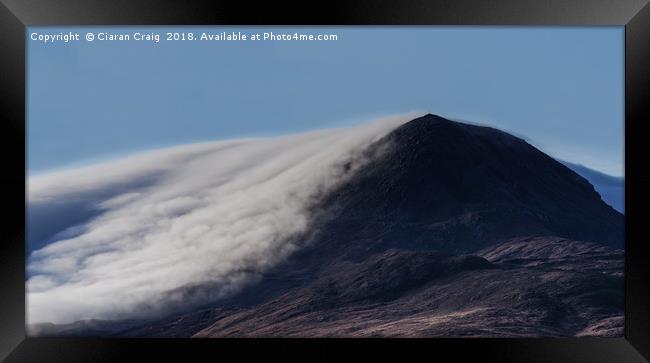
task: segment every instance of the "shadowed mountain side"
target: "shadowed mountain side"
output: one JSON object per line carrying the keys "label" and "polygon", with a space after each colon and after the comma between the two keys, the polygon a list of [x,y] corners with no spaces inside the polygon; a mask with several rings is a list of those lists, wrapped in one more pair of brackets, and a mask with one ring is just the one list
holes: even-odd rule
{"label": "shadowed mountain side", "polygon": [[361,170],[345,185],[330,194],[318,208],[331,212],[314,224],[319,230],[319,245],[330,251],[343,251],[350,257],[363,257],[368,249],[383,250],[389,247],[439,250],[457,253],[470,253],[496,242],[527,235],[554,235],[573,239],[597,242],[617,248],[623,246],[623,216],[603,202],[592,186],[585,179],[524,141],[496,129],[454,122],[432,115],[427,115],[404,124],[389,134],[374,147],[388,145],[388,151]]}
{"label": "shadowed mountain side", "polygon": [[[478,257],[447,257],[438,261],[435,268],[425,266],[431,261],[428,252],[389,251],[357,264],[339,267],[336,273],[321,278],[304,288],[289,292],[276,299],[259,306],[225,314],[213,324],[197,333],[196,337],[241,336],[543,336],[566,336],[585,335],[620,336],[623,331],[623,278],[620,274],[622,262],[620,251],[602,250],[595,256],[589,245],[566,240],[574,245],[573,251],[580,255],[570,260],[567,255],[545,258],[541,255],[521,259],[535,259],[535,264],[492,264]],[[576,262],[583,267],[576,270]],[[558,241],[550,239],[551,246]],[[429,272],[419,274],[418,269]]]}
{"label": "shadowed mountain side", "polygon": [[[324,274],[300,288],[291,289],[268,301],[252,306],[212,308],[146,323],[139,326],[123,323],[125,328],[110,332],[95,327],[93,336],[158,337],[292,337],[310,337],[333,336],[360,337],[387,336],[399,337],[454,336],[512,337],[563,336],[622,336],[624,324],[623,311],[624,292],[622,270],[622,252],[591,244],[551,237],[547,238],[531,238],[536,247],[527,249],[521,247],[526,238],[503,243],[496,250],[486,252],[495,262],[476,256],[458,256],[426,251],[392,250],[370,256],[366,261],[340,263],[332,267],[330,274]],[[569,244],[570,248],[559,248],[560,243]],[[58,335],[76,335],[67,330]]]}
{"label": "shadowed mountain side", "polygon": [[351,180],[327,195],[312,208],[314,215],[311,233],[302,243],[304,247],[293,255],[288,262],[267,273],[263,283],[236,296],[237,304],[255,304],[327,273],[335,261],[364,261],[369,255],[393,248],[412,250],[437,250],[456,254],[471,253],[520,236],[561,236],[568,239],[591,241],[618,248],[623,246],[623,215],[604,203],[591,185],[576,173],[522,140],[495,129],[450,121],[433,115],[426,115],[402,125],[366,151],[372,161],[356,173]]}
{"label": "shadowed mountain side", "polygon": [[135,320],[109,320],[90,319],[73,322],[69,324],[63,324],[41,323],[28,326],[28,334],[31,336],[58,336],[81,337],[94,337],[111,336],[118,332],[142,326],[143,321]]}
{"label": "shadowed mountain side", "polygon": [[[476,253],[492,262],[523,266],[542,266],[551,267],[556,265],[577,270],[585,271],[596,268],[595,272],[610,273],[622,277],[624,269],[624,250],[613,250],[607,247],[589,242],[573,241],[557,237],[525,237],[514,239],[498,245],[491,246]],[[592,264],[592,261],[599,261],[599,264]]]}
{"label": "shadowed mountain side", "polygon": [[[303,287],[288,291],[274,299],[255,306],[225,309],[210,309],[165,320],[142,328],[120,332],[121,336],[157,336],[166,337],[194,335],[198,337],[349,336],[565,336],[585,335],[620,336],[623,330],[623,278],[620,273],[622,262],[620,251],[594,248],[593,244],[550,238],[536,238],[536,245],[544,251],[537,254],[528,251],[519,255],[519,262],[491,263],[478,256],[453,256],[433,252],[393,250],[371,256],[365,261],[357,263],[346,262],[333,266],[331,274],[325,274]],[[522,240],[501,244],[501,250],[517,251]],[[561,241],[571,244],[573,248],[548,254]],[[199,316],[213,322],[203,328],[195,323]],[[567,258],[575,253],[577,257]]]}

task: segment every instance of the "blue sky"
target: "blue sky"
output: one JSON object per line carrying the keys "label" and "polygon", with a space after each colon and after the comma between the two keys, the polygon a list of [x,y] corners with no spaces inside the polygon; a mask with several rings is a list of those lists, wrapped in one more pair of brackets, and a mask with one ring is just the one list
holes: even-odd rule
{"label": "blue sky", "polygon": [[338,41],[241,41],[237,42],[167,41],[156,43],[137,41],[46,43],[28,40],[28,170],[30,174],[103,160],[146,149],[193,142],[247,136],[273,135],[356,123],[379,116],[412,111],[430,112],[448,117],[492,125],[522,136],[551,155],[614,175],[623,175],[624,67],[624,35],[622,27],[321,27],[251,27],[195,28],[40,27],[28,29],[27,34],[71,32],[108,31],[113,33],[154,32],[209,32],[227,31],[337,34]]}

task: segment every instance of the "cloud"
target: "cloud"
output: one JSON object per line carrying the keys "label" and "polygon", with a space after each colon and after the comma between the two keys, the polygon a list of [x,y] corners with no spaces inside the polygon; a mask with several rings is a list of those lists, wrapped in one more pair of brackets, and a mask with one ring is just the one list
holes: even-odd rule
{"label": "cloud", "polygon": [[307,211],[316,196],[335,186],[352,174],[344,171],[343,163],[352,161],[352,171],[364,162],[359,153],[368,145],[411,117],[397,116],[350,128],[331,129],[279,137],[223,141],[190,145],[151,152],[112,162],[30,178],[28,184],[28,221],[29,241],[32,252],[28,260],[28,323],[46,322],[65,323],[88,318],[113,319],[159,315],[182,306],[186,307],[227,296],[259,277],[260,273],[280,262],[301,246],[299,236],[308,229],[310,216]]}

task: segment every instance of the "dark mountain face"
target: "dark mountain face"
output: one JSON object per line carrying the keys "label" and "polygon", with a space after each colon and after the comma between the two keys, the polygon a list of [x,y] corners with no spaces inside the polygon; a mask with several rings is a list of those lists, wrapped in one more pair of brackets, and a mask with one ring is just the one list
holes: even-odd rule
{"label": "dark mountain face", "polygon": [[107,334],[123,336],[207,337],[216,336],[528,336],[621,335],[623,316],[623,215],[605,204],[589,182],[560,163],[520,139],[495,129],[455,122],[430,114],[404,124],[367,149],[368,163],[354,172],[350,179],[314,203],[310,233],[297,239],[302,248],[273,270],[265,272],[258,283],[227,300],[218,301],[202,310],[172,316]]}
{"label": "dark mountain face", "polygon": [[368,247],[381,250],[390,247],[429,249],[465,253],[474,251],[496,242],[523,235],[552,235],[575,239],[592,241],[619,248],[623,247],[623,216],[604,203],[591,185],[584,179],[566,167],[522,140],[495,129],[454,122],[432,115],[427,115],[406,123],[389,134],[372,148],[387,147],[385,153],[360,171],[351,181],[328,196],[319,207],[329,211],[330,221],[316,223],[322,233],[317,240],[327,240],[328,249],[335,243],[348,251],[351,244],[360,243],[360,258]]}
{"label": "dark mountain face", "polygon": [[371,255],[365,260],[357,262],[334,262],[328,272],[316,275],[302,286],[284,290],[275,297],[247,306],[220,307],[178,316],[119,332],[120,336],[195,337],[425,337],[429,336],[460,337],[619,336],[623,333],[623,308],[624,296],[622,251],[587,242],[572,241],[555,237],[516,238],[480,252],[480,256],[456,256],[428,251],[391,250]]}

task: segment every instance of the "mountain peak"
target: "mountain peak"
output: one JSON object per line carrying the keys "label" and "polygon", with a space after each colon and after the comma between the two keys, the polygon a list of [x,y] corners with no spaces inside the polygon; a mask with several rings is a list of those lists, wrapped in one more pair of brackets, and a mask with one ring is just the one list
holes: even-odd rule
{"label": "mountain peak", "polygon": [[434,114],[428,113],[424,115],[416,118],[402,125],[394,131],[409,129],[407,130],[417,130],[422,131],[426,129],[434,128],[437,126],[451,126],[455,124],[461,125],[462,123],[450,120]]}
{"label": "mountain peak", "polygon": [[440,122],[451,123],[455,122],[435,114],[429,113],[427,113],[424,115],[416,118],[410,121],[409,122],[409,123],[430,122]]}
{"label": "mountain peak", "polygon": [[[487,141],[504,145],[526,144],[524,140],[492,127],[450,120],[435,114],[428,113],[407,122],[391,132],[387,137],[400,144],[404,145],[415,144],[423,144],[438,148],[442,144],[455,144],[448,146],[453,148],[461,146],[465,143],[473,144]],[[433,143],[439,146],[431,145]]]}
{"label": "mountain peak", "polygon": [[[552,158],[521,139],[495,128],[453,121],[431,114],[426,114],[402,125],[388,134],[378,144],[386,151],[378,158],[358,172],[355,178],[340,187],[325,200],[324,205],[331,205],[336,216],[333,229],[337,238],[347,234],[350,241],[368,240],[378,249],[397,246],[401,248],[430,249],[452,252],[470,253],[493,243],[524,235],[558,236],[571,239],[592,241],[615,247],[622,246],[622,215],[605,204],[589,182]],[[363,255],[367,245],[360,245],[359,255]],[[371,227],[367,221],[375,223]]]}

